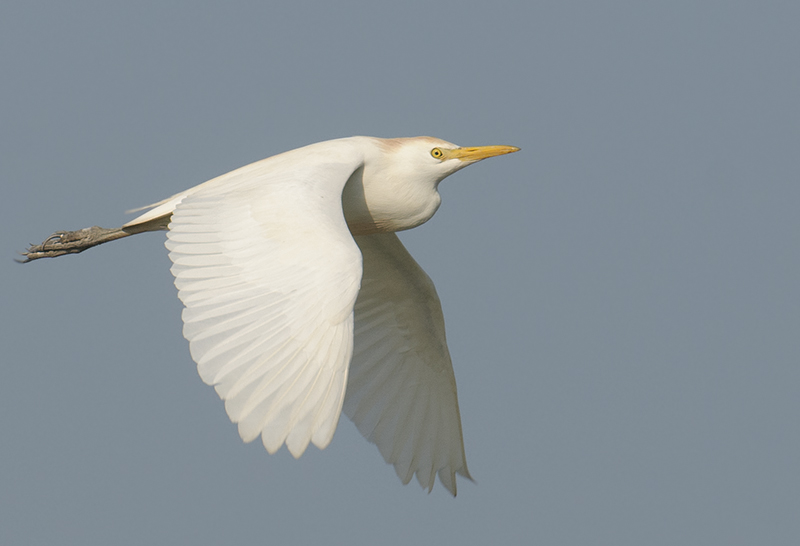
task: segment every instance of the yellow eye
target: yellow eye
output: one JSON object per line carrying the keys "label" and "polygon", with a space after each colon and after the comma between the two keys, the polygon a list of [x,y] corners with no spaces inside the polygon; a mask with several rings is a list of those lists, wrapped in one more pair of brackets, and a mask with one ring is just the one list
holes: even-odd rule
{"label": "yellow eye", "polygon": [[431,150],[431,154],[433,158],[439,159],[443,158],[443,153],[441,149],[439,148],[435,148]]}

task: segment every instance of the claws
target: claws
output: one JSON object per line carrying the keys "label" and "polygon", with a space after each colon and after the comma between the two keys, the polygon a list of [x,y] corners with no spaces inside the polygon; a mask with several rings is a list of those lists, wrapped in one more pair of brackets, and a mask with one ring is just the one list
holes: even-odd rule
{"label": "claws", "polygon": [[64,243],[64,238],[65,232],[57,232],[48,237],[45,241],[38,245],[31,244],[26,251],[19,253],[26,258],[14,260],[20,263],[26,263],[40,258],[51,257],[55,257],[70,253],[80,252],[82,249],[75,248],[70,250]]}
{"label": "claws", "polygon": [[[39,246],[43,249],[47,246],[49,242],[56,239],[60,242],[62,241],[67,232],[56,232],[51,235]],[[31,244],[31,249],[33,246]]]}

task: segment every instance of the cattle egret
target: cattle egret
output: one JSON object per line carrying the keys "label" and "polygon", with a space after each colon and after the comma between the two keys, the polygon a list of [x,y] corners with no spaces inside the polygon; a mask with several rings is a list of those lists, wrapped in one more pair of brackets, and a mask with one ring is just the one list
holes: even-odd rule
{"label": "cattle egret", "polygon": [[440,205],[439,183],[450,174],[483,159],[519,151],[513,146],[462,147],[430,137],[388,139],[353,137],[317,143],[252,163],[140,210],[149,210],[118,229],[94,227],[72,232],[59,232],[27,250],[24,261],[80,252],[98,244],[147,231],[165,230],[175,283],[183,305],[183,331],[203,382],[214,386],[245,443],[260,437],[268,453],[275,453],[284,443],[294,457],[299,457],[311,442],[322,450],[331,442],[342,410],[394,468],[405,485],[415,474],[422,487],[432,490],[437,473],[442,484],[455,496],[457,473],[468,478],[454,374],[446,342],[442,309],[432,281],[408,253],[394,232],[414,228],[431,218]]}

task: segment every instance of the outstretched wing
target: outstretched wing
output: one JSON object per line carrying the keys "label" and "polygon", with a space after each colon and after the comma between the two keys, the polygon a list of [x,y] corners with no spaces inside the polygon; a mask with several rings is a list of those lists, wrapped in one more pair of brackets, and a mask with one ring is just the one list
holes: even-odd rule
{"label": "outstretched wing", "polygon": [[353,309],[361,276],[361,255],[345,223],[340,198],[346,181],[364,160],[353,150],[344,147],[333,151],[316,147],[300,149],[244,167],[199,186],[174,199],[167,244],[180,300],[184,303],[184,333],[203,382],[214,386],[245,443],[260,436],[268,452],[273,453],[285,443],[295,457],[301,456],[310,441],[322,449],[330,443],[341,412],[353,342]]}
{"label": "outstretched wing", "polygon": [[354,237],[363,255],[363,274],[361,290],[355,305],[355,342],[344,410],[365,437],[377,446],[387,463],[393,464],[402,482],[407,484],[415,473],[421,486],[431,491],[437,472],[441,482],[452,494],[456,494],[456,473],[471,479],[466,464],[455,379],[445,337],[444,322],[441,305],[431,280],[405,249],[394,233]]}

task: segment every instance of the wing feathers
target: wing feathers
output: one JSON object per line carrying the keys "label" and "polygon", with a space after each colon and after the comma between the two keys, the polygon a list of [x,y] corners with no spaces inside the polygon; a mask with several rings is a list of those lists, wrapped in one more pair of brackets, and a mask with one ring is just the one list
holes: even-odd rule
{"label": "wing feathers", "polygon": [[265,447],[272,454],[285,443],[294,457],[299,457],[311,441],[323,448],[330,442],[340,414],[352,348],[352,311],[360,282],[361,256],[347,229],[341,208],[341,192],[347,180],[363,161],[354,151],[344,148],[333,156],[310,152],[299,168],[280,156],[248,166],[190,190],[173,209],[167,244],[173,264],[172,270],[183,304],[184,336],[189,340],[191,353],[203,381],[215,387],[232,421],[238,424],[241,437],[248,442],[260,436]]}
{"label": "wing feathers", "polygon": [[441,482],[452,494],[456,493],[455,473],[469,477],[464,452],[454,375],[446,345],[441,307],[432,282],[407,252],[394,233],[355,237],[364,259],[362,286],[355,308],[355,342],[344,410],[364,436],[376,445],[386,461],[394,465],[396,473],[403,483],[408,483],[415,475],[422,487],[431,490],[437,473]]}
{"label": "wing feathers", "polygon": [[[405,484],[413,478],[430,491],[436,476],[451,493],[456,494],[456,472],[468,478],[454,378],[445,340],[442,312],[432,283],[392,234],[363,236],[354,241],[344,221],[340,200],[345,183],[364,163],[358,151],[345,140],[288,152],[229,173],[167,200],[130,224],[149,216],[171,214],[167,245],[183,309],[184,333],[203,382],[213,385],[245,442],[259,438],[271,454],[285,444],[292,455],[298,458],[311,442],[323,449],[331,442],[343,406],[362,434],[375,445]],[[361,252],[364,256],[363,286],[359,295],[362,272]]]}

